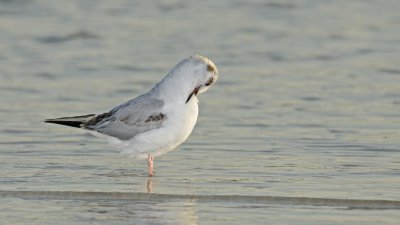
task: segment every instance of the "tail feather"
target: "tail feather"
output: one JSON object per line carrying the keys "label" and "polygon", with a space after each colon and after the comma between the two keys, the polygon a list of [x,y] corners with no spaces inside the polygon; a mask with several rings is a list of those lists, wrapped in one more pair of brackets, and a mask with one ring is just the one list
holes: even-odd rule
{"label": "tail feather", "polygon": [[96,116],[95,114],[89,114],[87,115],[71,117],[66,117],[51,119],[47,119],[43,122],[49,123],[51,123],[58,124],[68,126],[80,128],[83,124],[87,122]]}

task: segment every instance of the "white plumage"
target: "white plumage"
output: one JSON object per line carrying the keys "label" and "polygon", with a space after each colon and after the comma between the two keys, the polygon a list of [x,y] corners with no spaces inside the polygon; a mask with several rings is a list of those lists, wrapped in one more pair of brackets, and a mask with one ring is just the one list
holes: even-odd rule
{"label": "white plumage", "polygon": [[205,91],[218,79],[218,72],[216,67],[213,62],[202,56],[196,55],[187,58],[178,63],[167,75],[148,92],[140,96],[120,105],[105,113],[96,115],[92,114],[75,117],[68,117],[46,120],[45,122],[61,124],[86,129],[97,136],[106,137],[109,142],[122,150],[122,153],[136,158],[142,158],[158,156],[172,150],[185,141],[192,131],[196,123],[198,114],[198,100],[196,95]]}

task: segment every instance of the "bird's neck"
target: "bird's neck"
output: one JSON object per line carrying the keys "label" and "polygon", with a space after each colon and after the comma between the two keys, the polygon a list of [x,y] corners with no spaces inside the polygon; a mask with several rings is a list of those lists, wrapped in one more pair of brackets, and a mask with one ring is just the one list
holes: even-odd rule
{"label": "bird's neck", "polygon": [[183,74],[168,74],[165,78],[155,85],[151,91],[156,94],[158,98],[162,99],[167,102],[179,102],[185,103],[188,97],[193,90],[196,86],[196,82],[192,80],[188,79],[188,77]]}

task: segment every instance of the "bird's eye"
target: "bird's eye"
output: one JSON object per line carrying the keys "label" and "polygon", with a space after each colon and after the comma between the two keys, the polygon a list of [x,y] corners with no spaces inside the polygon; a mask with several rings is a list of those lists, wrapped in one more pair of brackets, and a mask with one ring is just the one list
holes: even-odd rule
{"label": "bird's eye", "polygon": [[209,86],[213,83],[214,79],[212,76],[205,84],[205,86]]}
{"label": "bird's eye", "polygon": [[215,70],[211,65],[207,65],[207,71],[210,72],[214,72]]}

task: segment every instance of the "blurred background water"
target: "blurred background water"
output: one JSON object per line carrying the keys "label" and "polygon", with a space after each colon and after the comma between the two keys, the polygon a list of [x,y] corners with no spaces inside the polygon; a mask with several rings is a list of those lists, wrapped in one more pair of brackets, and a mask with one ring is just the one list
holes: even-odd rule
{"label": "blurred background water", "polygon": [[[0,224],[245,224],[398,224],[400,197],[400,2],[395,0],[377,1],[312,0],[190,1],[171,0],[145,1],[115,0],[58,1],[42,0],[0,0],[0,200]],[[145,163],[124,158],[103,141],[73,128],[44,124],[43,119],[105,111],[148,90],[166,74],[179,60],[194,54],[204,55],[215,61],[221,75],[216,85],[200,97],[200,116],[194,131],[187,142],[174,151],[157,158],[155,163],[156,177],[147,179]],[[288,201],[238,201],[212,200],[220,196],[236,196],[289,197]],[[340,199],[375,200],[357,208]],[[134,193],[126,199],[113,199],[113,193]],[[385,208],[379,200],[388,200],[398,207]],[[302,197],[320,199],[304,203]],[[153,193],[155,197],[146,200],[147,192]]]}

